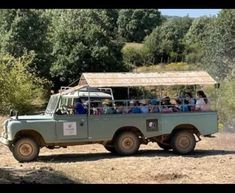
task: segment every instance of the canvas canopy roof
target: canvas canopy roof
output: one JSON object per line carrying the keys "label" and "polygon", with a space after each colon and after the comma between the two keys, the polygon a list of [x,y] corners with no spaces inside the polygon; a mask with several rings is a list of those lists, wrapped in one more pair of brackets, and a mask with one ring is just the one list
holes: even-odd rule
{"label": "canvas canopy roof", "polygon": [[78,86],[101,87],[126,87],[149,86],[162,86],[185,85],[212,85],[217,83],[207,72],[203,71],[172,71],[170,72],[152,72],[140,73],[130,72],[124,73],[126,72],[118,73],[83,73],[80,79]]}
{"label": "canvas canopy roof", "polygon": [[111,95],[100,91],[92,92],[88,93],[88,91],[82,91],[80,90],[78,91],[79,90],[71,92],[67,94],[66,93],[66,97],[71,98],[77,98],[88,97],[90,96],[92,98],[107,98],[111,99],[112,97]]}

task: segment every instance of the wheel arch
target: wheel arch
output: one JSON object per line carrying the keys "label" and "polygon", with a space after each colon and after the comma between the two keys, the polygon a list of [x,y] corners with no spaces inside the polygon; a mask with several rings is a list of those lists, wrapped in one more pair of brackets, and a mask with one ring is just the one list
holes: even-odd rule
{"label": "wheel arch", "polygon": [[113,136],[112,141],[113,142],[114,142],[118,135],[122,133],[123,132],[130,131],[136,134],[141,141],[143,143],[144,143],[144,139],[145,139],[143,134],[140,129],[134,126],[122,126],[124,127],[119,127],[121,128],[117,129]]}
{"label": "wheel arch", "polygon": [[173,136],[176,132],[181,131],[188,131],[192,132],[192,133],[197,135],[199,137],[201,134],[199,130],[194,125],[190,124],[182,124],[178,125],[172,130],[171,135]]}
{"label": "wheel arch", "polygon": [[15,142],[19,139],[25,137],[31,138],[31,139],[35,140],[35,141],[38,145],[42,147],[45,146],[46,143],[45,142],[41,134],[38,132],[32,129],[23,129],[25,130],[21,130],[17,132],[15,136],[14,141]]}

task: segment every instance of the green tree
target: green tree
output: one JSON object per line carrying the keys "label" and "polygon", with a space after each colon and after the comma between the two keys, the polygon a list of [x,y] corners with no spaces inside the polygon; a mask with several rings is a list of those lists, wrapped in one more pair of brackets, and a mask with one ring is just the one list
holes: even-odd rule
{"label": "green tree", "polygon": [[9,53],[15,57],[19,57],[23,55],[25,51],[29,52],[30,51],[35,51],[35,56],[32,62],[29,66],[29,70],[36,73],[40,76],[49,77],[49,72],[51,60],[50,56],[51,48],[50,44],[47,38],[48,20],[43,14],[45,10],[21,9],[17,9],[13,10],[0,10],[0,24],[1,40],[0,44],[1,52],[5,53]]}
{"label": "green tree", "polygon": [[182,61],[184,54],[185,47],[184,46],[183,39],[185,35],[190,27],[192,23],[192,19],[188,17],[183,17],[181,18],[172,18],[165,22],[160,26],[156,27],[150,35],[146,37],[145,41],[144,42],[144,46],[148,49],[150,53],[153,57],[154,58],[153,63],[166,62],[173,62]]}
{"label": "green tree", "polygon": [[132,42],[141,42],[144,38],[145,36],[150,34],[155,27],[160,25],[161,23],[161,16],[160,12],[156,9],[123,9],[119,11],[119,16],[117,21],[118,27],[118,33],[119,33],[121,37],[123,37],[125,41]]}
{"label": "green tree", "polygon": [[204,50],[201,62],[203,68],[207,69],[211,74],[219,80],[223,80],[223,79],[235,76],[235,58],[234,60],[235,52],[235,41],[234,43],[235,35],[235,10],[231,9],[226,9],[221,11],[215,20],[213,24],[212,29],[205,45],[205,50]]}
{"label": "green tree", "polygon": [[50,37],[53,47],[52,57],[54,57],[54,61],[52,65],[51,72],[54,82],[57,82],[56,89],[57,89],[62,85],[66,85],[78,79],[82,72],[88,71],[92,72],[103,71],[119,71],[124,70],[121,51],[122,45],[117,40],[117,34],[111,26],[113,22],[110,15],[110,12],[106,10],[94,10],[56,10],[52,19],[52,25],[50,31]]}
{"label": "green tree", "polygon": [[46,81],[35,76],[35,74],[29,73],[27,67],[32,61],[34,56],[33,52],[29,54],[25,54],[19,58],[16,58],[10,55],[6,55],[0,54],[0,83],[1,87],[0,98],[0,114],[4,114],[9,113],[10,108],[17,109],[21,113],[25,113],[31,110],[33,105],[42,100],[43,100],[44,94],[42,87],[43,84],[46,84]]}
{"label": "green tree", "polygon": [[205,46],[206,46],[207,42],[207,38],[210,36],[212,28],[213,23],[215,19],[214,17],[202,17],[198,18],[193,21],[191,26],[184,38],[185,46],[186,57],[186,61],[190,63],[199,63],[203,54]]}

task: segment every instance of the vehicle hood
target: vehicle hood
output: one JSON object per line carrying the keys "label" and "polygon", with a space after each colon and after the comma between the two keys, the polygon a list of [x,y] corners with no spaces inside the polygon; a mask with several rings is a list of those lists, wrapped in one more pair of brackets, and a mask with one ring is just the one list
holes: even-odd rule
{"label": "vehicle hood", "polygon": [[[25,115],[23,116],[18,116],[18,120],[47,120],[52,119],[52,116],[50,115]],[[13,119],[15,120],[17,118],[14,116],[10,118]]]}

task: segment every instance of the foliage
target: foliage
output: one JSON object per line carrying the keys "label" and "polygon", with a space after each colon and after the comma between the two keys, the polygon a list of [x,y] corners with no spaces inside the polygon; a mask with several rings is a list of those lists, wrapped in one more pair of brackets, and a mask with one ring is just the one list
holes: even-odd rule
{"label": "foliage", "polygon": [[221,86],[218,92],[218,107],[219,117],[219,121],[224,127],[228,128],[232,126],[234,130],[235,128],[235,113],[234,115],[235,109],[235,97],[234,99],[235,91],[235,80],[234,78],[230,80],[225,80],[221,82]]}
{"label": "foliage", "polygon": [[160,13],[157,9],[123,9],[119,11],[119,16],[117,21],[118,27],[118,32],[122,38],[126,41],[131,42],[141,42],[144,38],[145,36],[150,34],[155,27],[160,25],[162,19]]}
{"label": "foliage", "polygon": [[227,77],[232,76],[234,77],[235,73],[235,41],[234,43],[235,35],[235,10],[231,9],[227,9],[220,12],[218,16],[215,20],[213,24],[212,29],[205,45],[204,53],[203,54],[201,64],[202,62],[202,67],[210,71],[214,77],[215,77],[219,80],[223,80]]}
{"label": "foliage", "polygon": [[174,63],[159,65],[155,65],[139,67],[134,70],[134,71],[139,72],[153,72],[170,71],[181,71],[194,70],[195,68],[195,67],[188,64],[189,63],[181,62],[177,62],[179,63]]}
{"label": "foliage", "polygon": [[6,10],[2,9],[4,10],[0,10],[0,23],[3,25],[0,25],[1,36],[0,39],[1,40],[0,44],[1,52],[10,54],[15,57],[21,57],[26,50],[28,52],[33,51],[35,52],[35,56],[29,65],[28,70],[34,73],[41,77],[45,77],[49,78],[49,72],[51,59],[50,56],[50,45],[47,38],[48,19],[43,15],[43,10],[24,9],[10,10]]}
{"label": "foliage", "polygon": [[145,52],[146,54],[144,47],[143,49],[143,44],[135,43],[129,43],[125,45],[122,50],[123,58],[124,63],[128,66],[129,66],[129,69],[132,69],[138,66],[143,66],[141,65],[146,64],[146,60],[147,58]]}
{"label": "foliage", "polygon": [[44,97],[44,90],[42,89],[42,85],[48,83],[45,80],[38,78],[33,74],[28,72],[27,67],[32,61],[34,57],[33,53],[28,54],[24,54],[22,57],[16,58],[10,55],[1,55],[0,60],[0,83],[1,87],[0,98],[0,113],[3,114],[9,113],[10,108],[17,109],[21,113],[25,113],[32,109],[33,103]]}
{"label": "foliage", "polygon": [[211,33],[211,30],[213,22],[216,19],[213,17],[199,17],[193,21],[191,26],[184,38],[185,48],[185,52],[187,53],[186,57],[186,61],[190,63],[199,63],[201,60],[202,54],[203,56],[204,49],[207,43],[207,40]]}
{"label": "foliage", "polygon": [[165,22],[160,26],[156,27],[150,35],[145,38],[144,45],[149,50],[150,54],[154,57],[153,63],[165,63],[172,62],[183,61],[185,55],[184,52],[184,46],[183,39],[185,35],[190,27],[192,22],[192,19],[188,17],[183,17],[181,18],[174,18],[170,19]]}
{"label": "foliage", "polygon": [[51,74],[54,80],[60,85],[64,84],[67,85],[80,77],[81,72],[114,71],[126,70],[122,62],[122,56],[121,51],[122,45],[116,39],[116,34],[110,27],[111,23],[112,23],[107,10],[94,10],[69,10],[57,11],[52,19],[52,28],[50,37],[53,47],[52,55],[54,59],[51,70]]}

